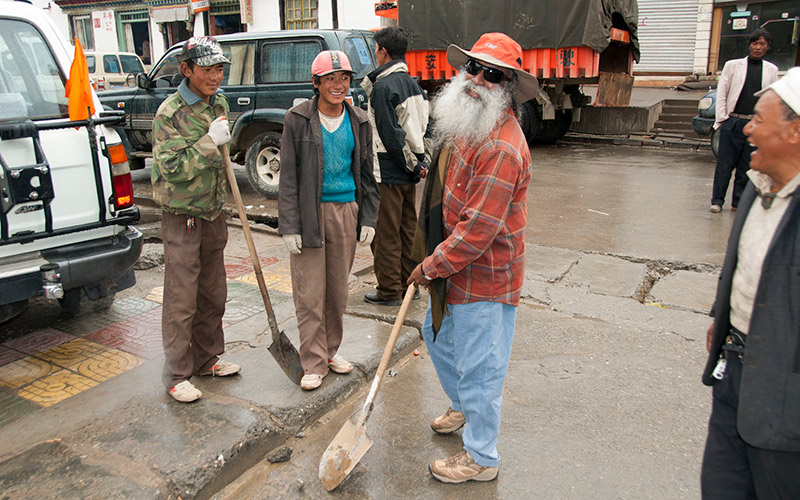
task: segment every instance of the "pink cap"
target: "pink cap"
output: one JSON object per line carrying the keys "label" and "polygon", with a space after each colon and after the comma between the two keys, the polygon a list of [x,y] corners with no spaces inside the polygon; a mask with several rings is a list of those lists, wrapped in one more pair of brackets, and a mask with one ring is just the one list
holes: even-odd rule
{"label": "pink cap", "polygon": [[337,71],[346,71],[351,73],[355,73],[352,69],[348,57],[344,52],[336,50],[327,50],[321,52],[317,55],[312,63],[311,72],[313,76],[324,76]]}

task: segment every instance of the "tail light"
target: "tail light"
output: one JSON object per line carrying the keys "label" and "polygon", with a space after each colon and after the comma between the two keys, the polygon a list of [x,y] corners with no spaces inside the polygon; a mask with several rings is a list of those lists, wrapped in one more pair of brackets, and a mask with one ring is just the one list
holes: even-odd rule
{"label": "tail light", "polygon": [[133,188],[131,175],[127,157],[123,144],[119,143],[108,147],[108,155],[111,165],[113,194],[112,192],[112,201],[116,209],[119,210],[133,206]]}
{"label": "tail light", "polygon": [[105,90],[106,88],[106,84],[105,77],[100,77],[97,79],[97,83],[96,90]]}

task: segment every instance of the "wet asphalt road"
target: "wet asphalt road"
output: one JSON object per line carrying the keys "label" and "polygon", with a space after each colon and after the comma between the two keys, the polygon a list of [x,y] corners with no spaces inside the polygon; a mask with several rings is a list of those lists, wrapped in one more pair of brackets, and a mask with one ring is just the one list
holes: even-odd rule
{"label": "wet asphalt road", "polygon": [[[436,436],[427,425],[448,406],[424,348],[383,385],[367,429],[375,444],[348,478],[329,497],[362,499],[414,498],[539,498],[544,499],[649,498],[658,499],[699,498],[699,470],[709,408],[709,392],[698,380],[705,358],[702,336],[709,320],[703,311],[661,310],[628,298],[616,297],[557,281],[531,261],[542,255],[597,255],[631,263],[662,263],[675,269],[696,269],[711,282],[722,260],[733,214],[727,208],[720,214],[708,213],[714,159],[708,152],[575,145],[533,149],[534,170],[528,198],[529,220],[526,240],[530,247],[526,282],[504,394],[503,420],[499,448],[502,458],[499,480],[483,484],[443,485],[427,474],[428,462],[456,453],[461,448],[460,431],[452,436]],[[367,394],[362,391],[290,444],[294,451],[290,462],[271,464],[266,459],[219,493],[216,498],[327,498],[317,478],[317,469],[322,453],[347,417],[357,411]],[[588,281],[617,280],[612,270],[599,266]]]}

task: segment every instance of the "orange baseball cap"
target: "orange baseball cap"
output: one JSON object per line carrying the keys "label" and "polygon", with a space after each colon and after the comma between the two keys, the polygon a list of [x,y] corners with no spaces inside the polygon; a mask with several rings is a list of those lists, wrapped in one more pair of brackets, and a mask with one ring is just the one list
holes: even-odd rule
{"label": "orange baseball cap", "polygon": [[356,73],[352,69],[348,57],[344,52],[336,50],[327,50],[319,53],[312,62],[311,72],[313,76],[324,76],[337,71],[346,71],[352,73]]}

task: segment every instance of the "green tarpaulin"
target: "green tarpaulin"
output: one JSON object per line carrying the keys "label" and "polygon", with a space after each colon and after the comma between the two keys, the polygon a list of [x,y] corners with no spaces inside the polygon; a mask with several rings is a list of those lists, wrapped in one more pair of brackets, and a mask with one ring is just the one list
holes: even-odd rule
{"label": "green tarpaulin", "polygon": [[481,34],[494,31],[506,33],[516,40],[524,49],[535,48],[555,48],[585,45],[601,53],[610,42],[611,27],[629,30],[634,48],[634,60],[639,61],[637,30],[638,7],[636,0],[505,0],[497,2],[489,0],[398,0],[399,24],[410,36],[409,50],[445,50],[449,44],[454,43],[468,50]]}

